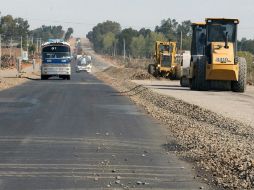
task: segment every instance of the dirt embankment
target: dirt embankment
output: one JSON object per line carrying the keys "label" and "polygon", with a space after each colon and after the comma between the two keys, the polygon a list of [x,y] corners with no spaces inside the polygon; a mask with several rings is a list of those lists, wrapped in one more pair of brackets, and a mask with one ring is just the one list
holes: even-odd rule
{"label": "dirt embankment", "polygon": [[122,95],[129,96],[132,101],[141,106],[150,114],[157,119],[167,127],[169,135],[175,138],[175,142],[170,142],[164,147],[169,151],[175,151],[183,158],[195,162],[198,172],[208,183],[212,183],[220,187],[227,189],[250,189],[254,187],[254,152],[253,148],[254,140],[254,132],[249,130],[249,126],[242,123],[222,116],[205,109],[199,107],[168,96],[158,94],[143,86],[132,83],[129,79],[140,78],[153,79],[155,78],[147,76],[146,71],[122,67],[118,68],[114,67],[110,67],[102,72],[95,73],[98,78],[108,83],[118,90]]}

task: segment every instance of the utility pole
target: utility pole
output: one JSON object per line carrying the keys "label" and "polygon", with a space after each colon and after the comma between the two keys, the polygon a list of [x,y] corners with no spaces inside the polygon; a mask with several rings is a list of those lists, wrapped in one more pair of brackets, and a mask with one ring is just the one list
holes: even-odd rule
{"label": "utility pole", "polygon": [[125,41],[125,39],[123,39],[123,43],[124,53],[124,61],[126,58],[126,49],[125,44],[126,46]]}
{"label": "utility pole", "polygon": [[21,35],[21,52],[20,50],[21,54],[21,60],[23,57],[23,44],[22,46],[23,40]]}
{"label": "utility pole", "polygon": [[27,45],[26,43],[27,47],[27,54],[29,50],[29,36],[27,34]]}
{"label": "utility pole", "polygon": [[1,62],[2,55],[1,46],[2,46],[1,41],[2,41],[1,37],[2,39],[1,34],[0,32],[0,70],[2,66],[2,60]]}
{"label": "utility pole", "polygon": [[114,48],[113,55],[115,58],[116,54],[116,42],[114,42]]}
{"label": "utility pole", "polygon": [[39,39],[37,37],[36,42],[36,52],[38,55],[39,50],[38,52],[39,45],[38,44],[39,42],[38,41]]}
{"label": "utility pole", "polygon": [[[1,36],[1,32],[0,35],[0,70],[2,65],[1,57],[2,59],[2,55],[1,46],[2,46],[1,41],[2,41]],[[1,11],[0,12],[0,26],[2,24],[2,20]]]}
{"label": "utility pole", "polygon": [[39,47],[41,51],[42,40],[40,37],[39,42]]}
{"label": "utility pole", "polygon": [[182,32],[181,30],[181,35],[180,48],[181,52],[182,50],[182,39],[183,41],[182,37],[183,39]]}
{"label": "utility pole", "polygon": [[10,59],[12,55],[12,38],[11,36],[10,43]]}

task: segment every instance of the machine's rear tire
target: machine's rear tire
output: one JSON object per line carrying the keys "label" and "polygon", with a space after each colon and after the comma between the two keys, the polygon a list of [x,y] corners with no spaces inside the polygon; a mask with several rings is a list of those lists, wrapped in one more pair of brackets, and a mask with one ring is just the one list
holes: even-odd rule
{"label": "machine's rear tire", "polygon": [[206,60],[205,58],[201,58],[197,60],[196,67],[197,72],[196,73],[195,79],[196,85],[195,83],[196,87],[196,90],[202,91],[206,91],[210,89],[210,81],[206,80]]}
{"label": "machine's rear tire", "polygon": [[239,70],[238,81],[232,81],[231,84],[231,88],[233,92],[245,92],[246,88],[247,78],[247,66],[245,58],[239,58]]}

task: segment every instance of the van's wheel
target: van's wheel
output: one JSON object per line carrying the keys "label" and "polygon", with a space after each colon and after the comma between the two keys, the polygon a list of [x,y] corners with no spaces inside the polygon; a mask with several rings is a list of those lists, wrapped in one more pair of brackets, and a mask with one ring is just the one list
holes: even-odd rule
{"label": "van's wheel", "polygon": [[246,88],[247,78],[247,68],[246,59],[241,57],[239,59],[239,68],[238,81],[232,81],[231,84],[231,88],[233,92],[245,92]]}
{"label": "van's wheel", "polygon": [[181,87],[189,87],[190,85],[189,79],[186,77],[181,77],[180,79],[180,83]]}
{"label": "van's wheel", "polygon": [[47,80],[48,78],[48,76],[42,75],[41,76],[41,80]]}
{"label": "van's wheel", "polygon": [[69,80],[70,80],[70,75],[66,76],[66,79]]}

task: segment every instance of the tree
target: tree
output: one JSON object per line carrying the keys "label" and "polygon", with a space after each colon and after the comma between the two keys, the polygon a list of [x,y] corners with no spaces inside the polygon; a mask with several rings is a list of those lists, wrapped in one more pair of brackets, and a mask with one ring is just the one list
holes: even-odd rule
{"label": "tree", "polygon": [[102,45],[103,43],[103,48],[104,52],[108,53],[112,53],[113,52],[113,48],[114,44],[116,41],[115,34],[111,32],[109,32],[103,36],[103,41]]}
{"label": "tree", "polygon": [[254,40],[249,39],[249,40],[245,38],[242,38],[242,40],[238,42],[238,50],[241,51],[247,51],[253,54],[254,54]]}
{"label": "tree", "polygon": [[147,37],[152,31],[149,29],[141,28],[138,33],[140,34],[138,35],[143,35],[143,37]]}
{"label": "tree", "polygon": [[132,40],[130,47],[132,56],[135,58],[140,57],[144,57],[145,55],[145,51],[146,43],[145,39],[143,35],[139,35],[138,37],[133,37]]}
{"label": "tree", "polygon": [[14,18],[10,15],[6,15],[1,18],[0,33],[2,34],[3,40],[7,43],[9,43],[12,37],[12,39],[20,40],[21,36],[23,39],[23,47],[25,46],[27,38],[27,36],[29,33],[29,26],[28,21],[21,18]]}
{"label": "tree", "polygon": [[41,27],[31,31],[32,32],[30,32],[34,39],[36,39],[41,38],[43,42],[44,41],[48,41],[48,39],[62,39],[64,36],[65,31],[64,31],[62,26],[58,25],[60,26],[48,26],[42,25]]}
{"label": "tree", "polygon": [[173,41],[177,42],[178,49],[179,47],[180,49],[181,37],[181,32],[182,34],[182,41],[183,49],[188,50],[190,49],[191,45],[191,36],[192,34],[191,21],[189,20],[184,21],[180,24],[174,19],[171,20],[170,17],[169,19],[161,21],[161,26],[156,26],[155,31],[157,32],[161,32],[165,36],[168,41]]}
{"label": "tree", "polygon": [[68,28],[66,33],[65,34],[64,40],[67,41],[69,40],[74,31],[73,28]]}
{"label": "tree", "polygon": [[177,39],[177,34],[178,22],[174,19],[171,20],[169,17],[166,21],[165,19],[161,21],[161,26],[156,26],[155,31],[156,32],[164,34],[165,37],[170,41],[176,41]]}
{"label": "tree", "polygon": [[165,36],[161,33],[151,32],[149,36],[147,36],[145,40],[146,40],[146,46],[145,50],[146,54],[146,57],[150,58],[153,57],[154,51],[155,42],[158,41],[166,41],[166,40]]}
{"label": "tree", "polygon": [[177,29],[177,42],[176,40],[179,49],[180,49],[181,37],[181,32],[182,34],[182,46],[183,50],[190,50],[191,46],[192,27],[191,26],[192,24],[190,20],[186,20],[188,21],[184,21],[180,24],[178,24]]}
{"label": "tree", "polygon": [[119,23],[111,21],[105,21],[107,22],[100,23],[95,26],[92,31],[87,34],[87,38],[93,43],[94,48],[96,52],[102,52],[103,50],[103,41],[106,34],[110,32],[116,35],[120,33],[121,29],[121,27]]}
{"label": "tree", "polygon": [[126,54],[131,54],[130,46],[132,41],[133,36],[134,37],[137,37],[139,35],[138,31],[131,28],[127,28],[127,29],[122,30],[120,34],[117,37],[119,42],[118,44],[118,48],[121,52],[123,55],[124,46],[123,48],[124,44],[124,40],[125,42],[125,46]]}

